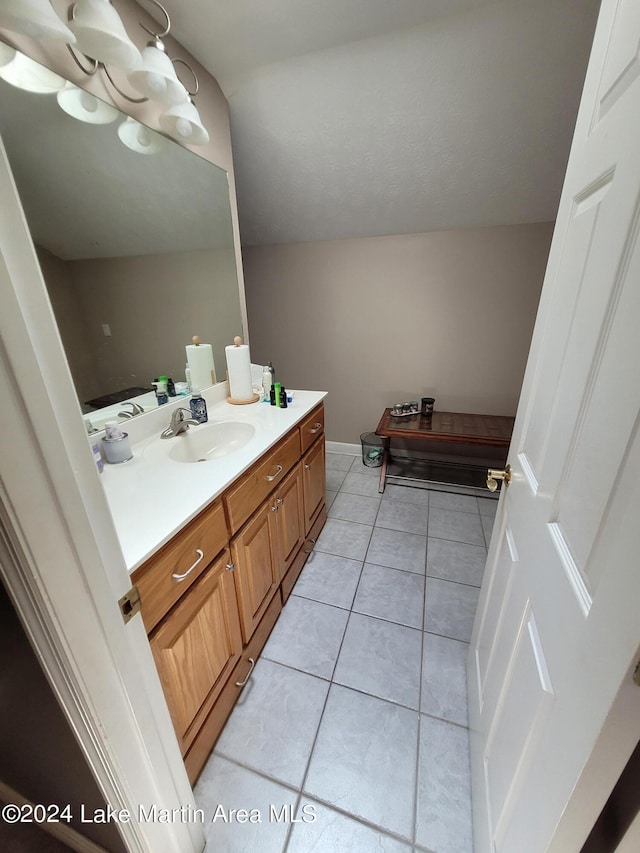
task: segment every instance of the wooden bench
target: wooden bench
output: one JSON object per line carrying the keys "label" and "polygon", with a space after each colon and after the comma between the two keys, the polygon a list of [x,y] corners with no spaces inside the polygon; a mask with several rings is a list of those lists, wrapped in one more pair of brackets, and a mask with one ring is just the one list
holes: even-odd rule
{"label": "wooden bench", "polygon": [[[375,432],[386,440],[380,477],[379,492],[384,492],[387,477],[402,479],[424,480],[479,487],[486,487],[486,469],[490,467],[504,467],[514,425],[514,417],[434,411],[429,417],[420,414],[398,417],[391,416],[391,408],[386,408]],[[394,441],[401,441],[410,448],[414,447],[421,458],[409,455],[401,458],[392,456],[392,445]],[[399,467],[410,462],[410,477],[398,472],[388,473],[393,462]],[[425,470],[417,477],[421,467]]]}

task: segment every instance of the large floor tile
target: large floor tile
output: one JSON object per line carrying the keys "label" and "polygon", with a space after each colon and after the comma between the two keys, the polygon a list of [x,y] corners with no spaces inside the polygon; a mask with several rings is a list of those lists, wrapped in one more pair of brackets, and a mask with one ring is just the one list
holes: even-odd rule
{"label": "large floor tile", "polygon": [[274,628],[262,653],[263,657],[327,679],[331,679],[349,615],[349,611],[293,595],[291,595]]}
{"label": "large floor tile", "polygon": [[430,502],[430,506],[450,510],[474,513],[478,513],[478,505],[476,497],[473,496],[447,492],[433,491]]}
{"label": "large floor tile", "polygon": [[362,562],[314,550],[310,556],[294,588],[296,595],[347,609],[351,609],[362,568]]}
{"label": "large floor tile", "polygon": [[360,455],[358,455],[354,460],[351,467],[351,472],[379,478],[381,466],[375,467],[365,466]]}
{"label": "large floor tile", "polygon": [[383,501],[397,501],[403,503],[410,503],[425,507],[429,506],[429,500],[430,490],[406,485],[387,484],[383,494]]}
{"label": "large floor tile", "polygon": [[475,587],[427,577],[425,600],[425,630],[469,643],[471,637],[477,604],[480,590]]}
{"label": "large floor tile", "polygon": [[[204,853],[254,853],[259,850],[263,853],[282,853],[289,827],[287,821],[279,822],[270,819],[273,813],[280,814],[283,808],[295,810],[297,793],[215,754],[207,764],[194,790],[195,803],[204,810],[207,822],[205,830],[207,845]],[[252,820],[241,821],[229,816],[231,810],[246,809]]]}
{"label": "large floor tile", "polygon": [[326,489],[332,491],[338,491],[340,488],[345,478],[346,472],[341,470],[327,469],[326,472]]}
{"label": "large floor tile", "polygon": [[423,624],[424,578],[420,575],[372,564],[364,564],[353,608],[356,612],[384,619],[421,630]]}
{"label": "large floor tile", "polygon": [[330,508],[334,500],[338,493],[335,491],[331,491],[327,490],[326,493],[326,502],[327,510]]}
{"label": "large floor tile", "polygon": [[346,631],[334,675],[334,682],[413,708],[419,708],[419,688],[422,645],[422,634],[419,630],[352,612]]}
{"label": "large floor tile", "polygon": [[427,527],[428,509],[420,505],[404,502],[387,500],[382,502],[376,521],[376,526],[417,534],[426,535]]}
{"label": "large floor tile", "polygon": [[329,511],[329,517],[365,524],[373,525],[376,520],[381,499],[367,496],[345,493],[342,489],[335,499]]}
{"label": "large floor tile", "polygon": [[286,853],[344,853],[411,853],[410,846],[312,800],[302,797],[297,815],[298,820],[307,821],[295,824]]}
{"label": "large floor tile", "polygon": [[366,557],[367,562],[422,574],[426,573],[426,537],[420,535],[376,527],[373,532]]}
{"label": "large floor tile", "polygon": [[349,471],[354,460],[354,456],[340,453],[326,452],[326,468],[330,470]]}
{"label": "large floor tile", "polygon": [[479,512],[472,513],[453,511],[436,507],[432,507],[429,513],[429,524],[428,533],[430,537],[459,541],[481,546],[485,546],[485,540]]}
{"label": "large floor tile", "polygon": [[467,643],[433,634],[424,633],[421,702],[420,710],[424,713],[466,726],[468,722],[467,701],[466,665],[469,647]]}
{"label": "large floor tile", "polygon": [[315,545],[315,550],[322,552],[359,560],[364,560],[373,528],[371,526],[330,518],[326,523]]}
{"label": "large floor tile", "polygon": [[481,546],[441,539],[429,538],[427,546],[427,575],[480,587],[482,582],[486,561],[486,549]]}
{"label": "large floor tile", "polygon": [[328,682],[261,658],[235,707],[216,745],[216,752],[296,787],[301,785],[310,752],[314,741],[329,686]]}
{"label": "large floor tile", "polygon": [[478,498],[478,503],[480,514],[491,518],[495,518],[497,511],[498,501],[494,499]]}
{"label": "large floor tile", "polygon": [[397,834],[411,840],[414,805],[415,773],[418,726],[418,714],[400,706],[332,684],[304,787],[305,792]]}
{"label": "large floor tile", "polygon": [[481,515],[481,522],[484,534],[486,545],[488,549],[491,538],[494,524],[494,518],[486,515]]}
{"label": "large floor tile", "polygon": [[416,843],[438,853],[469,853],[473,850],[468,731],[453,724],[423,716],[421,721]]}
{"label": "large floor tile", "polygon": [[353,472],[349,472],[345,478],[341,487],[341,491],[351,494],[356,494],[371,497],[380,497],[378,490],[378,479],[369,475]]}

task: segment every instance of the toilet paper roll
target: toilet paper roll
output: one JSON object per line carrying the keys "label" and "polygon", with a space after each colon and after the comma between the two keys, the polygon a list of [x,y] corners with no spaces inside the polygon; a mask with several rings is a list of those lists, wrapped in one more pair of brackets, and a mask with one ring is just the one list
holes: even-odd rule
{"label": "toilet paper roll", "polygon": [[245,344],[233,345],[225,347],[229,386],[229,395],[231,399],[239,401],[250,400],[253,396],[251,369],[249,346]]}
{"label": "toilet paper roll", "polygon": [[209,344],[194,344],[185,346],[186,353],[186,357],[191,376],[191,386],[201,390],[216,383],[216,378],[214,360],[212,346]]}

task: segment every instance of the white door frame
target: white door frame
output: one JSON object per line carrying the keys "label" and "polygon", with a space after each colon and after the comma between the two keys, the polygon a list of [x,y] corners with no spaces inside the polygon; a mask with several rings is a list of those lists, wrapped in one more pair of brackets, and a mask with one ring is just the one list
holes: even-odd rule
{"label": "white door frame", "polygon": [[[109,805],[130,811],[133,821],[119,825],[129,851],[199,853],[205,845],[202,824],[190,820],[195,804],[140,615],[124,625],[117,603],[131,583],[88,442],[76,395],[40,269],[4,151],[0,141],[0,340],[0,572],[46,675]],[[136,822],[139,805],[179,811],[180,816],[168,823]]]}

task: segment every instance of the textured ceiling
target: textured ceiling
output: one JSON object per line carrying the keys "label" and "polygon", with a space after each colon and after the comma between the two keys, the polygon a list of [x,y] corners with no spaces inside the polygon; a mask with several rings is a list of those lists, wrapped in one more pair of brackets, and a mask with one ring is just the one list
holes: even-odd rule
{"label": "textured ceiling", "polygon": [[242,239],[245,245],[308,241],[543,221],[555,215],[600,0],[332,0],[247,0],[218,4],[197,0],[186,4],[170,0],[165,3],[173,16],[173,33],[219,81],[230,103],[234,159]]}

